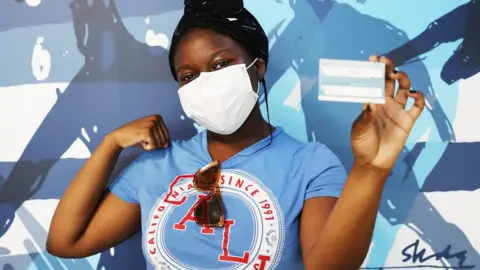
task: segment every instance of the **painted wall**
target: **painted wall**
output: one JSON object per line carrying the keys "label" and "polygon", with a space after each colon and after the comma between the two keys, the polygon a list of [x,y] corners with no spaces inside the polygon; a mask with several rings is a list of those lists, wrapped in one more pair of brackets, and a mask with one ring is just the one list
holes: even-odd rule
{"label": "painted wall", "polygon": [[[480,149],[480,132],[476,115],[479,111],[480,91],[480,36],[474,25],[479,25],[480,2],[460,0],[431,3],[427,1],[343,0],[333,1],[301,0],[245,0],[247,6],[262,22],[271,40],[271,57],[267,82],[271,87],[269,100],[272,121],[300,140],[318,140],[330,146],[348,168],[352,162],[348,137],[351,124],[361,107],[357,104],[319,102],[317,97],[318,58],[366,59],[370,53],[386,54],[411,76],[414,88],[425,92],[429,107],[418,121],[386,187],[371,248],[363,267],[370,269],[417,268],[423,266],[463,269],[480,269],[480,221],[478,209],[480,202],[480,180],[477,174]],[[143,264],[138,236],[120,246],[87,259],[69,260],[55,258],[45,251],[45,242],[50,220],[60,197],[74,175],[106,133],[126,122],[153,113],[161,113],[174,138],[185,139],[195,134],[198,129],[182,112],[167,66],[167,51],[170,36],[182,12],[183,1],[179,0],[75,0],[71,2],[63,0],[2,0],[0,8],[0,270],[43,269],[141,269]],[[136,153],[125,152],[121,163],[126,165]]]}

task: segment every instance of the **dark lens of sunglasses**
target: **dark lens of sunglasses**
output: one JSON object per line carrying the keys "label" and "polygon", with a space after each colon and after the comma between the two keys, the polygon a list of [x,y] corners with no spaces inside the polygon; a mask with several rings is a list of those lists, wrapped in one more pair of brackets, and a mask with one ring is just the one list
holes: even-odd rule
{"label": "dark lens of sunglasses", "polygon": [[219,195],[209,195],[196,205],[194,212],[195,219],[197,224],[204,225],[214,227],[223,227],[224,223],[224,217],[222,201]]}
{"label": "dark lens of sunglasses", "polygon": [[195,188],[202,190],[212,190],[215,186],[218,180],[218,173],[219,169],[218,165],[213,167],[207,169],[207,170],[199,172],[195,175]]}

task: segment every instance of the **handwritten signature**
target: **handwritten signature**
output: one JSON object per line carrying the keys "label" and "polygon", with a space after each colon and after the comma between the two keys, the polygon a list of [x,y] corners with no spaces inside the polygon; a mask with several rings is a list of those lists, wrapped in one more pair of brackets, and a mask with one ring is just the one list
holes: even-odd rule
{"label": "handwritten signature", "polygon": [[[402,262],[421,263],[421,265],[413,266],[398,266],[372,267],[360,268],[363,269],[375,269],[379,270],[388,269],[413,269],[426,267],[440,269],[474,269],[476,265],[465,265],[467,251],[465,250],[455,253],[451,254],[451,245],[447,245],[447,247],[442,251],[429,255],[426,254],[427,250],[423,248],[421,249],[419,248],[420,240],[418,239],[411,244],[407,245],[401,252],[403,256]],[[458,259],[458,266],[453,266],[447,267],[445,266],[425,265],[425,263],[432,262],[436,262],[441,260],[443,258],[446,260],[454,259]]]}
{"label": "handwritten signature", "polygon": [[436,253],[432,254],[428,256],[425,255],[426,251],[425,249],[419,249],[419,244],[420,242],[418,238],[416,241],[409,245],[404,248],[401,253],[404,257],[403,262],[407,262],[410,261],[414,263],[418,262],[423,263],[431,260],[438,261],[444,258],[447,260],[455,258],[458,259],[458,266],[463,268],[466,259],[466,255],[467,251],[466,250],[451,254],[451,245],[447,245],[447,246],[443,251]]}

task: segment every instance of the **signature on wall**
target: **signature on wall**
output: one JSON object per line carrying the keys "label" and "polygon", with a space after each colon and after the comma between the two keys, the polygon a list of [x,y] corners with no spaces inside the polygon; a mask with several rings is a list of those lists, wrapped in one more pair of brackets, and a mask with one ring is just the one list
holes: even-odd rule
{"label": "signature on wall", "polygon": [[[438,269],[474,269],[476,265],[464,265],[467,258],[467,252],[468,251],[464,250],[454,253],[451,252],[452,246],[448,244],[442,251],[435,253],[429,254],[425,248],[419,248],[420,241],[418,238],[417,240],[403,248],[401,252],[402,258],[402,262],[407,263],[411,263],[414,265],[402,266],[372,267],[365,267],[360,269],[380,270],[393,269],[417,269],[421,268]],[[452,261],[452,259],[458,260],[458,264],[449,266],[439,266],[433,263],[441,262],[442,259]]]}

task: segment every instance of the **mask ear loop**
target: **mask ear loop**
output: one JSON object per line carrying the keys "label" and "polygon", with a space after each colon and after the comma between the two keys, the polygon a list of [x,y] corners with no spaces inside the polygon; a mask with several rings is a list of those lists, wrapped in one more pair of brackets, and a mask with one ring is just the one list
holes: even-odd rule
{"label": "mask ear loop", "polygon": [[257,88],[256,95],[257,93],[259,100],[260,98],[260,81],[258,81],[257,84]]}
{"label": "mask ear loop", "polygon": [[[259,58],[255,58],[252,63],[248,66],[246,68],[247,70],[255,64],[258,59]],[[260,92],[260,81],[256,84],[258,84],[257,86],[257,90],[256,92],[258,96]]]}
{"label": "mask ear loop", "polygon": [[[266,107],[267,115],[267,120],[270,127],[270,143],[265,146],[256,151],[258,151],[267,147],[271,145],[273,141],[273,131],[272,126],[270,120],[269,106],[268,101],[268,97],[266,83],[264,78],[263,78],[258,82],[259,84],[257,88],[257,95],[259,95],[260,91],[260,83],[262,84],[264,92],[264,99]],[[247,70],[255,64],[258,59],[258,57],[253,60],[253,61],[250,65],[246,67]],[[259,99],[259,104],[261,104],[261,102]]]}
{"label": "mask ear loop", "polygon": [[252,63],[248,66],[246,68],[247,70],[255,64],[258,59],[259,58],[255,58]]}

